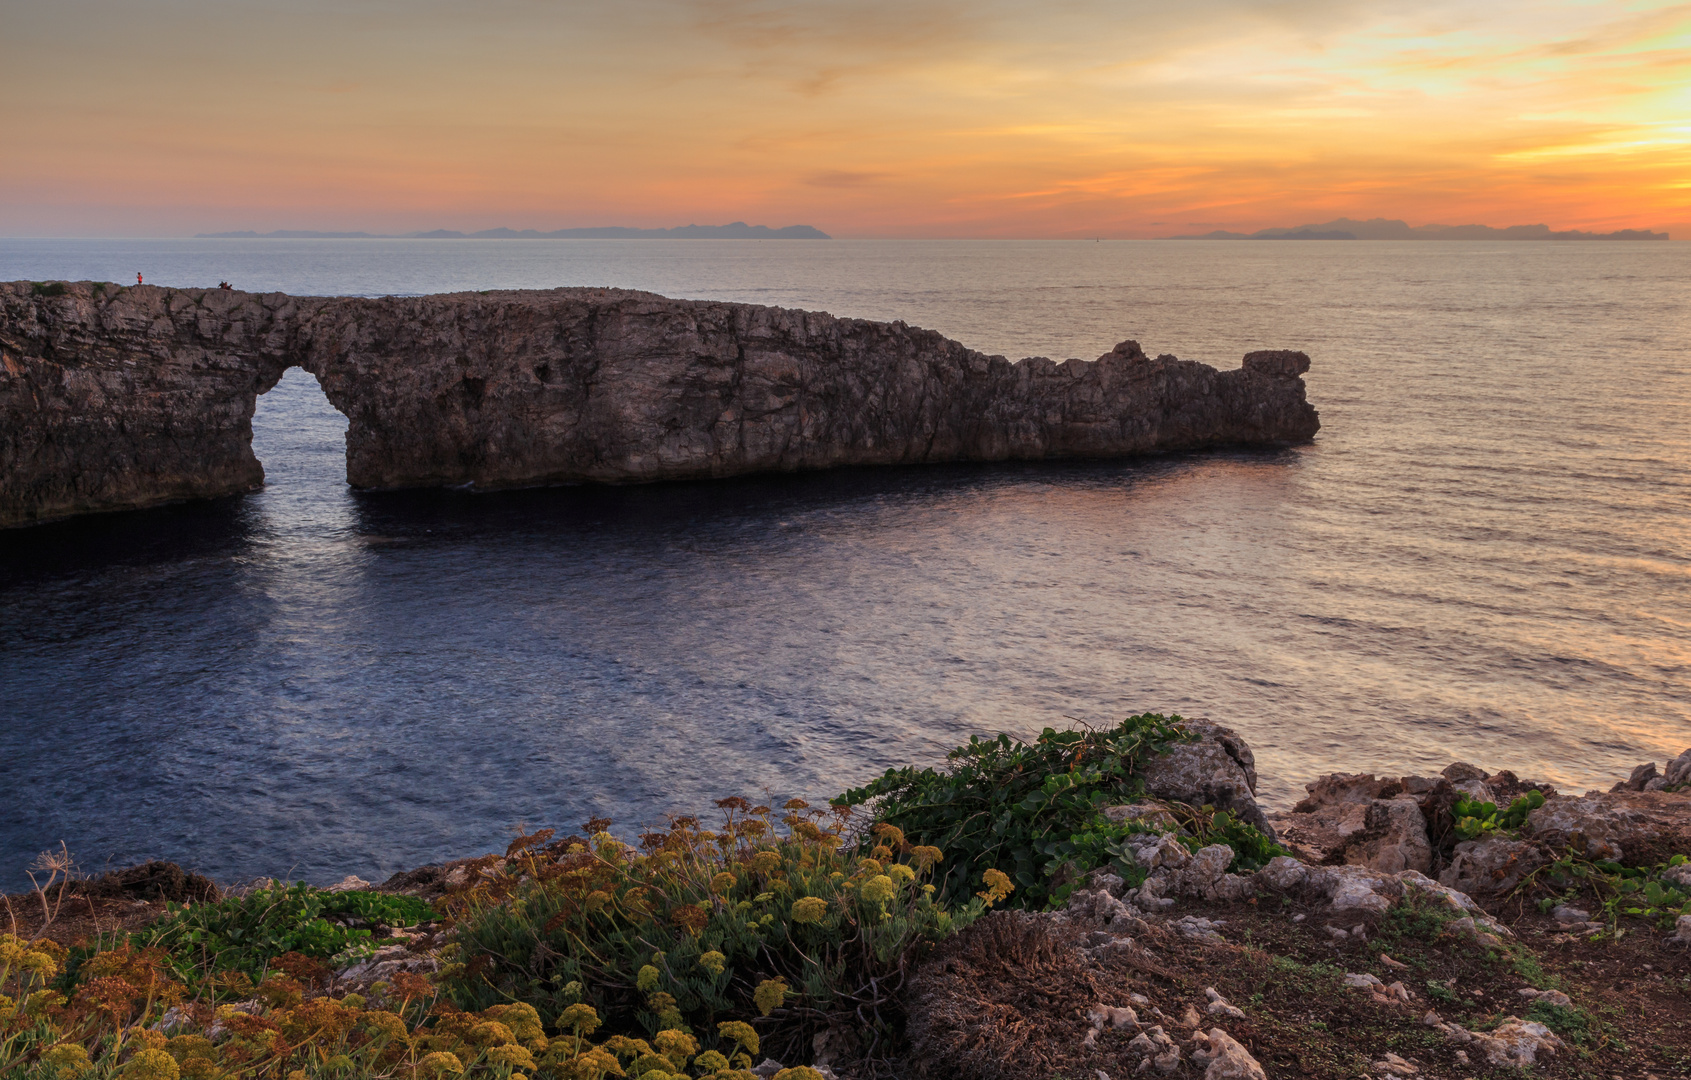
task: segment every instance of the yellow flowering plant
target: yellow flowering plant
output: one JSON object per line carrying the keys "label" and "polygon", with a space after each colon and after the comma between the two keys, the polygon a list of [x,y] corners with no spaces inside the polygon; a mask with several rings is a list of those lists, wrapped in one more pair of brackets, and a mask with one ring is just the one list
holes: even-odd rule
{"label": "yellow flowering plant", "polygon": [[[591,1068],[606,1059],[589,1043],[563,1038],[548,1040],[538,1011],[524,1002],[499,1003],[478,1012],[463,1012],[438,998],[436,986],[425,976],[403,973],[363,994],[305,996],[293,980],[269,984],[273,991],[235,1004],[187,997],[184,984],[173,980],[174,959],[161,950],[108,941],[78,949],[74,977],[65,975],[67,950],[49,941],[28,942],[6,934],[0,937],[0,968],[7,990],[27,992],[33,1014],[15,1008],[0,1018],[0,1076],[25,1080],[350,1080],[354,1078],[508,1080],[561,1080],[568,1075],[622,1075],[618,1070]],[[582,1006],[573,1019],[578,1033],[591,1032],[597,1023],[590,1007]],[[551,1057],[563,1070],[544,1071],[541,1060],[555,1041],[564,1053]],[[39,988],[49,975],[64,978],[69,994]]]}
{"label": "yellow flowering plant", "polygon": [[[944,855],[936,848],[912,848],[896,829],[878,834],[875,858],[861,852],[856,836],[864,824],[850,807],[813,808],[796,798],[778,809],[730,797],[717,802],[721,821],[708,830],[696,817],[677,817],[631,846],[609,840],[609,821],[589,821],[582,838],[519,846],[496,874],[446,901],[465,954],[478,958],[447,981],[453,1001],[466,1010],[509,1001],[526,1002],[555,1024],[575,1005],[589,1005],[611,1034],[652,1042],[669,1030],[691,1035],[741,1069],[746,1046],[763,1044],[773,1056],[803,1052],[812,1034],[832,1021],[857,1026],[890,1003],[914,955],[980,917],[990,902],[977,896],[948,910],[925,885]],[[723,1023],[738,1024],[732,1039],[721,1032]],[[624,1067],[642,1068],[637,1054]]]}

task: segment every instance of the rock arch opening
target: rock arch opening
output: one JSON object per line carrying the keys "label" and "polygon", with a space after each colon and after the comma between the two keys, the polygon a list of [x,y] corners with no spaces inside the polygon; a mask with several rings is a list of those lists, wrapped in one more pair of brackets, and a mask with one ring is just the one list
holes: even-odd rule
{"label": "rock arch opening", "polygon": [[257,397],[252,422],[252,450],[264,470],[267,491],[302,493],[309,490],[324,494],[345,492],[346,486],[346,436],[349,419],[330,402],[316,376],[299,366],[289,366],[274,386]]}

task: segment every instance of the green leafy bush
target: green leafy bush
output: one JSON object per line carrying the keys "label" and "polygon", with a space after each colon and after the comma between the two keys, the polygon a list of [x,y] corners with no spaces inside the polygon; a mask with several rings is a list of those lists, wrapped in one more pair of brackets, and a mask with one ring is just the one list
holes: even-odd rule
{"label": "green leafy bush", "polygon": [[[1030,908],[1060,903],[1084,872],[1107,866],[1131,882],[1142,878],[1126,848],[1126,838],[1149,827],[1136,822],[1112,823],[1100,813],[1105,806],[1141,800],[1145,788],[1139,775],[1146,761],[1178,742],[1191,740],[1179,717],[1140,713],[1107,730],[1043,731],[1031,746],[1002,735],[995,739],[974,739],[949,754],[949,768],[894,769],[861,788],[849,790],[835,802],[849,807],[872,803],[876,818],[900,829],[911,841],[940,846],[951,860],[937,880],[943,899],[965,896],[981,872],[990,866],[1006,874],[1018,885],[1012,904]],[[1274,856],[1287,853],[1259,831],[1226,813],[1204,808],[1170,807],[1187,831],[1183,839],[1193,850],[1210,843],[1228,843],[1236,851],[1234,870],[1254,870]]]}
{"label": "green leafy bush", "polygon": [[62,282],[32,282],[32,294],[41,297],[54,297],[66,295],[68,287]]}
{"label": "green leafy bush", "polygon": [[[1083,824],[1079,830],[1065,838],[1047,841],[1040,849],[1051,858],[1047,890],[1047,907],[1060,907],[1093,869],[1104,868],[1123,878],[1128,888],[1137,888],[1149,874],[1146,869],[1137,865],[1128,846],[1131,835],[1164,832],[1168,829],[1139,819],[1116,823],[1100,814]],[[1180,826],[1179,841],[1192,853],[1212,844],[1226,844],[1235,851],[1228,871],[1246,873],[1257,871],[1275,856],[1290,854],[1289,850],[1271,841],[1264,833],[1226,811],[1216,811],[1212,808],[1167,804],[1163,809]]]}
{"label": "green leafy bush", "polygon": [[908,844],[897,829],[878,824],[873,851],[861,851],[847,841],[851,808],[811,809],[801,800],[791,800],[778,820],[771,809],[734,798],[719,801],[725,820],[714,832],[688,817],[674,819],[668,831],[644,834],[637,849],[604,831],[610,822],[588,823],[599,831],[540,849],[521,837],[500,869],[449,902],[467,964],[447,972],[453,997],[466,1009],[509,1000],[533,1005],[546,1019],[568,1017],[570,1008],[586,1006],[612,1031],[651,1037],[662,1030],[697,1034],[711,1044],[721,1022],[757,1022],[771,1054],[805,1050],[809,1033],[830,1021],[852,1025],[873,1042],[887,1027],[878,1010],[890,1006],[907,970],[926,947],[964,927],[1014,888],[1007,878],[988,870],[981,894],[948,909],[926,881],[943,857],[935,847]]}
{"label": "green leafy bush", "polygon": [[130,936],[134,945],[164,949],[180,973],[195,976],[237,970],[259,978],[273,959],[291,951],[311,958],[328,958],[369,943],[373,933],[369,927],[347,925],[353,921],[392,927],[413,925],[437,917],[432,906],[416,898],[361,891],[331,893],[303,884],[277,884],[214,903],[168,906],[165,918]]}
{"label": "green leafy bush", "polygon": [[1514,833],[1523,826],[1530,812],[1543,806],[1546,798],[1539,790],[1531,790],[1510,803],[1507,809],[1501,810],[1494,802],[1463,798],[1456,800],[1451,811],[1455,821],[1454,832],[1460,840],[1475,840],[1491,833]]}
{"label": "green leafy bush", "polygon": [[1680,915],[1691,914],[1691,895],[1686,890],[1663,879],[1664,872],[1672,867],[1687,865],[1691,857],[1678,853],[1665,862],[1651,867],[1628,867],[1609,860],[1590,860],[1572,848],[1567,853],[1537,873],[1562,892],[1539,900],[1540,909],[1547,912],[1558,904],[1591,898],[1599,906],[1602,921],[1617,927],[1622,916],[1632,916],[1656,922],[1663,928],[1671,927]]}
{"label": "green leafy bush", "polygon": [[1535,1000],[1528,1007],[1524,1018],[1544,1024],[1558,1035],[1583,1047],[1601,1034],[1603,1026],[1592,1014],[1583,1008],[1553,1005],[1542,1000]]}

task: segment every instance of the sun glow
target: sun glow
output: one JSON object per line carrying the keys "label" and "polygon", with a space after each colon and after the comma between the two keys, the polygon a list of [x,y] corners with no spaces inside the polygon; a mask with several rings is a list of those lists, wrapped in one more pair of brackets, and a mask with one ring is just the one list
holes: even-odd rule
{"label": "sun glow", "polygon": [[1347,216],[1502,225],[1543,221],[1559,228],[1662,228],[1690,222],[1691,3],[1498,0],[1489,4],[1368,0],[1195,0],[1187,5],[1081,0],[1032,8],[1005,0],[853,3],[758,0],[631,0],[615,5],[496,0],[470,8],[435,1],[254,4],[179,0],[153,5],[72,0],[10,11],[0,49],[11,127],[0,175],[0,234],[168,233],[231,228],[468,228],[746,221],[814,224],[838,235],[1143,236],[1215,227],[1245,229]]}

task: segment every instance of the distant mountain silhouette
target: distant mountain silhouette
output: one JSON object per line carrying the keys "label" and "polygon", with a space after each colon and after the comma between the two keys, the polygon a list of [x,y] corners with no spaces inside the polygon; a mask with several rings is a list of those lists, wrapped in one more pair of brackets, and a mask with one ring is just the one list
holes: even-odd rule
{"label": "distant mountain silhouette", "polygon": [[1595,233],[1577,230],[1555,231],[1543,224],[1525,225],[1497,228],[1475,224],[1455,226],[1433,225],[1411,227],[1401,220],[1377,218],[1366,221],[1341,218],[1325,223],[1266,229],[1249,234],[1219,230],[1206,234],[1169,237],[1175,239],[1327,240],[1669,240],[1669,234],[1643,230],[1628,229],[1609,233]]}
{"label": "distant mountain silhouette", "polygon": [[332,232],[301,230],[279,230],[263,234],[248,230],[242,231],[196,234],[196,238],[381,238],[376,234],[365,232]]}
{"label": "distant mountain silhouette", "polygon": [[372,234],[365,232],[339,232],[296,230],[279,230],[263,234],[252,231],[240,231],[196,234],[196,238],[334,238],[519,239],[580,238],[603,239],[832,239],[829,235],[811,226],[799,225],[776,228],[737,221],[726,225],[714,226],[691,225],[672,228],[647,229],[627,227],[598,227],[563,229],[546,232],[530,229],[497,228],[468,233],[444,229],[395,235]]}

